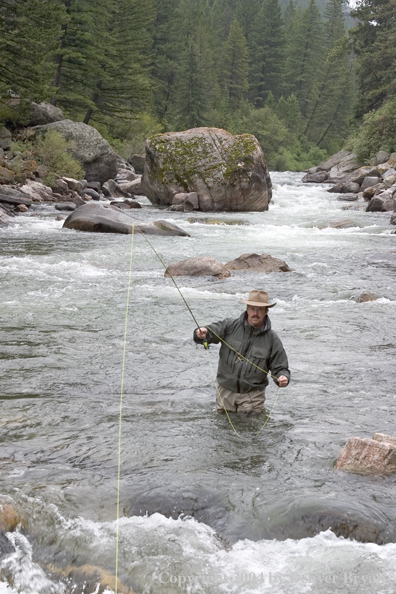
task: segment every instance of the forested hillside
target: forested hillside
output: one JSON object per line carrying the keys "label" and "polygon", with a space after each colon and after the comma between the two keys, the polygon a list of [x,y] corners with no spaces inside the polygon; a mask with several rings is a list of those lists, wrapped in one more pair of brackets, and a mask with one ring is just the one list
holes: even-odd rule
{"label": "forested hillside", "polygon": [[[143,138],[154,132],[184,129],[203,125],[222,127],[234,133],[254,133],[262,145],[271,168],[296,170],[307,167],[340,148],[347,137],[355,100],[355,84],[351,56],[351,46],[345,34],[345,8],[341,0],[331,0],[318,6],[315,0],[279,4],[279,0],[0,0],[0,120],[9,121],[16,115],[8,107],[10,96],[39,101],[46,100],[62,108],[70,117],[95,126],[121,151],[141,150]],[[367,23],[355,32],[360,62],[357,77],[366,84],[367,72],[371,67],[365,31]],[[384,87],[382,92],[370,91],[370,98],[360,100],[360,114],[380,104],[388,90]],[[387,68],[382,63],[375,65],[375,77]],[[355,11],[358,18],[363,18],[364,12]]]}

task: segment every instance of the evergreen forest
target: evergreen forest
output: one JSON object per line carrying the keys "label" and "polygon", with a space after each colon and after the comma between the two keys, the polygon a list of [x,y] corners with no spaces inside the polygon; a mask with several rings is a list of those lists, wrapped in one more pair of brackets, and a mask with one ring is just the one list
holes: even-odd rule
{"label": "evergreen forest", "polygon": [[[366,157],[379,148],[393,149],[394,130],[384,135],[393,121],[396,105],[395,72],[396,0],[363,0],[352,10],[341,0],[301,0],[296,2],[273,0],[0,0],[0,122],[16,126],[23,117],[23,101],[48,101],[62,109],[67,116],[95,126],[117,151],[127,157],[132,152],[142,152],[145,137],[155,133],[204,126],[222,127],[235,134],[252,133],[260,141],[271,170],[301,170],[317,163],[346,145]],[[19,98],[19,113],[9,106]]]}

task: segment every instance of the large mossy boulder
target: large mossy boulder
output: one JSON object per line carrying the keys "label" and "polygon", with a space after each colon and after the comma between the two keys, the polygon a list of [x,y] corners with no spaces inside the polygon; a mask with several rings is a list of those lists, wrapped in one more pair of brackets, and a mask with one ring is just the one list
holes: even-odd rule
{"label": "large mossy boulder", "polygon": [[200,211],[266,211],[271,198],[271,181],[263,152],[256,138],[247,134],[235,136],[224,130],[215,128],[197,128],[189,130],[155,135],[146,141],[146,157],[142,185],[143,192],[153,204],[172,206],[175,194],[197,192]]}
{"label": "large mossy boulder", "polygon": [[41,126],[36,126],[33,130],[46,132],[53,129],[57,131],[67,140],[72,141],[74,145],[71,151],[74,158],[81,163],[85,171],[85,177],[87,181],[98,181],[102,184],[108,180],[114,178],[117,173],[117,164],[118,156],[108,143],[95,128],[86,124],[65,119]]}

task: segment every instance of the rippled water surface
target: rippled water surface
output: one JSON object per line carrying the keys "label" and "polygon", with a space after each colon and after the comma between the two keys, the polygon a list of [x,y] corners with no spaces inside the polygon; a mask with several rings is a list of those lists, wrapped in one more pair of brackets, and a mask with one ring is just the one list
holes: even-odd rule
{"label": "rippled water surface", "polygon": [[[15,505],[26,520],[26,527],[12,535],[17,552],[0,562],[0,593],[28,592],[42,594],[96,591],[77,587],[77,578],[65,579],[66,568],[93,565],[115,574],[120,391],[123,384],[120,484],[119,578],[136,593],[179,592],[213,593],[394,592],[396,539],[395,477],[367,477],[335,471],[333,465],[348,436],[372,437],[375,431],[395,435],[396,394],[395,390],[396,238],[389,223],[389,213],[366,213],[362,210],[346,210],[325,187],[301,185],[298,174],[272,174],[275,190],[268,213],[229,213],[213,215],[224,224],[207,224],[208,213],[181,214],[153,208],[146,201],[136,217],[145,220],[167,219],[187,230],[191,238],[154,237],[150,240],[167,264],[191,256],[210,255],[225,263],[245,253],[266,253],[285,260],[293,272],[267,275],[243,272],[221,281],[204,278],[178,278],[179,286],[200,324],[241,314],[241,302],[252,288],[266,289],[277,305],[269,315],[288,352],[293,382],[278,395],[274,384],[267,392],[267,413],[277,401],[270,420],[256,438],[264,419],[233,417],[237,437],[225,416],[215,413],[212,371],[216,366],[218,347],[211,347],[209,354],[192,343],[193,320],[158,258],[142,236],[134,239],[124,372],[122,376],[131,236],[80,233],[62,229],[62,222],[46,207],[0,231],[0,325],[1,413],[0,494]],[[375,533],[384,544],[359,543],[320,529],[314,519],[330,513],[347,516]],[[379,300],[360,304],[356,299],[364,289],[373,292]],[[328,227],[339,219],[348,218],[356,225],[345,229]]]}

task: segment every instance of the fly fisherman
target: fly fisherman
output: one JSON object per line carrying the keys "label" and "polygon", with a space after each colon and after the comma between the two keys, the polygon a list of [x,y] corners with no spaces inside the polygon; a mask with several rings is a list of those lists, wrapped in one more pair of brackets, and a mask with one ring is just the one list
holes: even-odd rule
{"label": "fly fisherman", "polygon": [[[199,344],[218,344],[222,340],[219,356],[219,362],[217,374],[218,389],[216,399],[217,411],[246,412],[259,414],[264,410],[265,392],[269,378],[268,371],[273,376],[276,384],[281,387],[286,387],[290,379],[287,356],[281,341],[272,329],[270,320],[267,315],[268,309],[277,304],[268,302],[268,295],[265,291],[257,290],[252,290],[247,301],[240,301],[247,304],[246,311],[237,319],[228,318],[205,327],[197,328],[194,332],[194,341]],[[230,349],[226,343],[236,351]]]}

